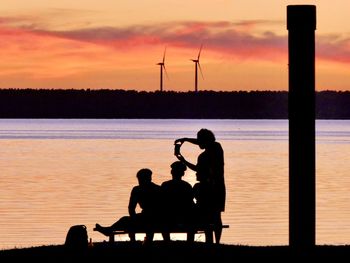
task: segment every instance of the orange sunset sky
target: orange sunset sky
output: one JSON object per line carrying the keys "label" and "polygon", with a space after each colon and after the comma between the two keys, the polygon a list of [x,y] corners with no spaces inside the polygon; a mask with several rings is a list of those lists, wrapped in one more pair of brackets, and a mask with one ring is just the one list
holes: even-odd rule
{"label": "orange sunset sky", "polygon": [[350,0],[293,1],[271,0],[110,0],[62,0],[58,1],[38,0],[0,0],[0,88],[33,88],[120,89],[154,91],[159,89],[159,68],[156,64],[162,60],[164,49],[167,48],[165,64],[169,78],[164,78],[164,90],[181,91],[194,90],[194,63],[189,59],[195,59],[203,42],[203,48],[200,59],[204,79],[199,78],[199,90],[231,91],[240,90],[288,90],[288,66],[286,16],[286,6],[290,4],[312,4],[317,6],[316,55],[316,90],[350,90]]}

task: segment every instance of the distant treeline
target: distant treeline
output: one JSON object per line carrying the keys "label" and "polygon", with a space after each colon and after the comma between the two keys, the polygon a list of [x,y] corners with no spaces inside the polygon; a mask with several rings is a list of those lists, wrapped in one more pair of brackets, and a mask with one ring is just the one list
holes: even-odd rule
{"label": "distant treeline", "polygon": [[[209,119],[288,119],[288,91],[243,91],[221,92],[212,91],[186,92],[159,91],[151,92],[128,90],[78,90],[72,89],[68,90],[40,89],[0,89],[0,118],[179,118],[198,119],[202,118]],[[350,119],[350,92],[323,91],[316,93],[316,119]]]}

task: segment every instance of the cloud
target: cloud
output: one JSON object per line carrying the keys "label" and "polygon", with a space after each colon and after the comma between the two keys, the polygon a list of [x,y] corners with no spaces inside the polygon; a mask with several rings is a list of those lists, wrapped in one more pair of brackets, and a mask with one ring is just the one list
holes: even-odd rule
{"label": "cloud", "polygon": [[280,36],[268,31],[258,33],[252,32],[253,28],[269,22],[270,21],[248,21],[235,23],[226,21],[208,22],[183,21],[181,22],[170,22],[161,24],[139,25],[135,25],[121,28],[115,27],[104,27],[62,31],[52,31],[37,29],[31,29],[33,34],[44,35],[83,42],[88,42],[120,49],[132,49],[136,47],[151,45],[163,45],[172,46],[180,48],[197,48],[202,42],[205,46],[206,50],[209,50],[234,57],[245,59],[249,58],[254,59],[273,60],[281,56],[285,56],[287,49],[287,41],[285,36]]}
{"label": "cloud", "polygon": [[[283,35],[279,35],[271,31],[265,30],[276,25],[283,25],[283,21],[256,20],[235,22],[227,21],[180,21],[157,24],[134,25],[122,27],[105,27],[85,28],[70,30],[50,30],[41,28],[34,23],[29,23],[27,18],[8,18],[0,17],[0,39],[11,31],[28,36],[36,36],[54,38],[98,45],[119,50],[130,50],[137,48],[153,45],[164,45],[187,49],[197,49],[202,42],[206,49],[222,55],[227,58],[277,61],[287,60],[288,44],[287,34]],[[350,63],[350,39],[341,37],[337,35],[330,36],[318,36],[316,41],[317,45],[317,58],[333,62]]]}
{"label": "cloud", "polygon": [[316,53],[319,58],[329,61],[333,61],[343,63],[350,63],[350,38],[345,36],[346,37],[339,35],[328,35],[326,36],[322,36],[318,37],[318,41],[316,43]]}
{"label": "cloud", "polygon": [[[202,42],[205,46],[205,49],[219,53],[230,58],[279,61],[287,59],[288,45],[288,39],[287,35],[278,35],[274,32],[260,29],[275,24],[282,24],[282,21],[255,20],[238,22],[220,21],[213,22],[193,21],[170,22],[161,24],[139,25],[135,25],[121,28],[115,27],[104,27],[55,32],[37,31],[37,33],[44,33],[57,37],[109,46],[120,49],[130,49],[141,46],[150,45],[164,45],[192,49],[197,49]],[[350,63],[350,38],[342,38],[339,34],[330,36],[317,36],[316,42],[317,48],[317,57],[320,59],[335,62],[346,63]]]}

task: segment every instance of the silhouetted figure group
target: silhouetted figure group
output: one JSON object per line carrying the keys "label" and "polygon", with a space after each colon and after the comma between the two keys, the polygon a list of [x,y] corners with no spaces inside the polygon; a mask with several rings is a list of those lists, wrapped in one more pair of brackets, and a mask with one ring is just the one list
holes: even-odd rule
{"label": "silhouetted figure group", "polygon": [[[183,225],[187,226],[196,225],[212,225],[214,229],[208,229],[205,233],[206,242],[213,243],[213,230],[215,235],[215,242],[220,243],[222,228],[222,223],[221,214],[225,209],[225,200],[226,194],[224,176],[224,154],[221,145],[217,142],[213,133],[207,129],[201,129],[197,134],[197,138],[182,138],[175,140],[175,156],[179,159],[171,164],[171,171],[172,179],[164,182],[160,186],[152,182],[152,171],[147,168],[142,169],[137,172],[138,185],[133,187],[130,196],[128,210],[129,208],[129,216],[125,216],[121,218],[111,226],[106,227],[96,224],[95,230],[107,235],[115,230],[122,228],[128,229],[130,240],[135,242],[135,232],[139,227],[146,230],[145,242],[153,242],[154,234],[153,226],[162,226],[163,231],[162,234],[164,241],[171,241],[170,235],[172,227],[178,225]],[[185,141],[199,146],[203,151],[198,157],[196,164],[192,164],[185,159],[180,152],[180,147]],[[192,187],[191,184],[182,179],[187,168],[196,172],[197,183]],[[187,233],[187,241],[192,242],[194,241],[195,232],[189,227]],[[138,204],[141,209],[141,213],[136,213],[136,208]]]}

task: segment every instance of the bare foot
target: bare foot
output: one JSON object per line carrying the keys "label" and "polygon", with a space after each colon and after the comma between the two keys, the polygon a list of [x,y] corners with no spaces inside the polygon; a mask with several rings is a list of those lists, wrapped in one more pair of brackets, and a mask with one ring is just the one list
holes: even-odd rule
{"label": "bare foot", "polygon": [[92,230],[97,231],[107,236],[109,236],[111,231],[110,232],[110,228],[108,227],[102,227],[100,224],[96,223],[95,228]]}

